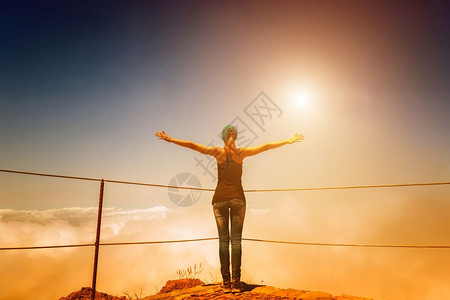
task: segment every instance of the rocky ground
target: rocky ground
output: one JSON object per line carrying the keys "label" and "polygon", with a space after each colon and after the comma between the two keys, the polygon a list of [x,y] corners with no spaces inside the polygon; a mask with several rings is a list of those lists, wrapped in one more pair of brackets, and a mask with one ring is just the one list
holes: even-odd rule
{"label": "rocky ground", "polygon": [[[92,296],[92,288],[88,287],[84,287],[79,291],[73,292],[67,296],[66,297],[62,297],[58,300],[90,300]],[[105,293],[99,292],[96,291],[95,295],[95,299],[98,300],[129,300],[125,296],[119,297],[112,296]]]}
{"label": "rocky ground", "polygon": [[[140,300],[159,300],[168,299],[181,300],[188,299],[192,300],[221,299],[240,299],[244,300],[263,299],[271,300],[280,299],[313,300],[370,300],[367,298],[357,297],[348,295],[334,296],[327,293],[315,291],[309,291],[290,289],[284,289],[268,286],[243,284],[243,291],[239,293],[224,293],[220,286],[220,283],[212,284],[205,284],[201,281],[197,279],[180,279],[178,280],[172,280],[168,281],[158,294],[143,298]],[[59,300],[89,300],[93,292],[90,288],[83,288],[80,291],[72,293],[66,297],[59,298]],[[96,300],[126,300],[126,297],[115,297],[104,293],[96,292]]]}

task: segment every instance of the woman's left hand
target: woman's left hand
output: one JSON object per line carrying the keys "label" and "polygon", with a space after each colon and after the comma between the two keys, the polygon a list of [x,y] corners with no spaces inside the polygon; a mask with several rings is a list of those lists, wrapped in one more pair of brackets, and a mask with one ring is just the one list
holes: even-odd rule
{"label": "woman's left hand", "polygon": [[155,135],[157,137],[160,139],[162,139],[166,141],[169,141],[170,143],[171,139],[165,132],[166,131],[162,131],[160,132],[156,132]]}
{"label": "woman's left hand", "polygon": [[295,142],[300,142],[304,139],[304,135],[302,134],[296,134],[293,136],[289,139],[288,138],[288,143],[291,144]]}

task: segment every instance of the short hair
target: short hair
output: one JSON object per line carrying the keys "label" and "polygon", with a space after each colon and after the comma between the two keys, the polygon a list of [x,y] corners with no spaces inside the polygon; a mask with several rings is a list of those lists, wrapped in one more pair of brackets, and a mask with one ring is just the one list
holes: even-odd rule
{"label": "short hair", "polygon": [[238,134],[236,127],[235,127],[232,125],[228,125],[224,127],[222,131],[222,139],[225,141],[227,141],[229,137],[229,131],[231,130],[235,136],[236,139]]}

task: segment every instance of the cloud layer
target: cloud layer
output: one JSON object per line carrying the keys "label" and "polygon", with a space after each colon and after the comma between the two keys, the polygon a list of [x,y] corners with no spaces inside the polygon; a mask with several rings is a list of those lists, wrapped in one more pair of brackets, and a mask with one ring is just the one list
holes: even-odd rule
{"label": "cloud layer", "polygon": [[[338,295],[343,293],[382,299],[436,299],[450,296],[450,290],[447,285],[450,274],[450,256],[447,250],[347,248],[272,244],[243,241],[243,280],[252,283],[311,290],[321,290]],[[424,244],[431,241],[441,245],[450,233],[446,221],[444,200],[437,195],[424,199],[397,198],[388,208],[382,199],[379,207],[365,201],[338,204],[306,194],[300,199],[293,194],[279,197],[275,205],[255,205],[250,196],[244,230],[244,237],[312,242],[407,243]],[[177,277],[176,271],[202,262],[203,270],[199,277],[206,282],[220,281],[217,240],[203,242],[125,246],[103,246],[100,250],[98,290],[121,296],[125,292],[146,295],[153,294],[169,280]],[[92,278],[93,247],[82,248],[0,251],[0,267],[3,271],[0,282],[0,299],[29,299],[31,294],[38,299],[56,299],[84,286],[90,286]],[[215,222],[210,205],[199,205],[183,209],[160,206],[142,209],[105,208],[102,223],[102,242],[155,241],[210,237],[216,236]],[[97,208],[72,207],[47,210],[0,210],[0,242],[3,247],[92,243],[95,239]],[[357,215],[365,206],[373,208],[371,213]]]}

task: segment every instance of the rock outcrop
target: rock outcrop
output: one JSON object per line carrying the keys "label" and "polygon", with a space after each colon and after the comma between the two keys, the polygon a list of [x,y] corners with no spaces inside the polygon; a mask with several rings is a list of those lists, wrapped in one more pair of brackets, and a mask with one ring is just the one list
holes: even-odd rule
{"label": "rock outcrop", "polygon": [[[88,287],[84,287],[79,291],[73,292],[67,296],[66,297],[62,297],[58,300],[91,300],[92,294],[92,288]],[[96,291],[95,295],[95,299],[98,300],[129,300],[125,296],[119,297],[109,295],[105,293],[99,292]]]}
{"label": "rock outcrop", "polygon": [[[171,299],[176,300],[189,300],[226,299],[257,300],[276,300],[280,299],[303,300],[370,300],[367,298],[357,297],[348,295],[334,296],[325,292],[290,289],[282,289],[270,286],[254,285],[242,283],[242,291],[238,293],[225,293],[220,286],[220,283],[208,284],[204,284],[200,279],[181,279],[177,280],[169,280],[159,293],[155,295],[142,298],[141,300],[167,300]],[[72,293],[66,297],[61,298],[58,300],[91,300],[92,288],[82,288],[80,291]],[[112,296],[105,293],[96,292],[96,300],[126,300],[129,298],[123,297]]]}
{"label": "rock outcrop", "polygon": [[[180,280],[174,280],[168,281],[158,294],[141,299],[144,300],[167,300],[172,299],[176,300],[193,299],[199,300],[214,299],[234,299],[251,300],[255,299],[268,300],[282,299],[303,300],[369,300],[368,298],[356,297],[347,295],[335,296],[327,293],[315,291],[310,291],[290,289],[282,289],[269,286],[253,285],[242,283],[243,290],[239,293],[224,293],[219,283],[211,284],[203,284],[199,279],[184,279]],[[188,289],[184,287],[191,285]]]}

